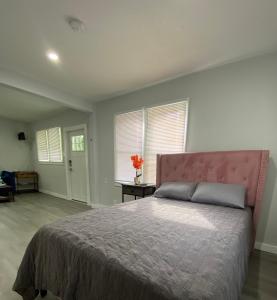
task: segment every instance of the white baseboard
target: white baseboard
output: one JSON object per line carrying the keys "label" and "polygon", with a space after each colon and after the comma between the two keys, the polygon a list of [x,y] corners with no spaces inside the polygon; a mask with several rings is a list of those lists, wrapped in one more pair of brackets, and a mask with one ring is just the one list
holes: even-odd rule
{"label": "white baseboard", "polygon": [[67,199],[67,196],[65,195],[54,192],[48,190],[40,189],[39,192],[53,196],[58,198]]}
{"label": "white baseboard", "polygon": [[94,208],[101,208],[106,207],[108,206],[103,204],[97,203],[91,203],[91,207]]}
{"label": "white baseboard", "polygon": [[255,247],[256,249],[271,253],[276,254],[277,254],[277,245],[267,244],[268,243],[255,242]]}

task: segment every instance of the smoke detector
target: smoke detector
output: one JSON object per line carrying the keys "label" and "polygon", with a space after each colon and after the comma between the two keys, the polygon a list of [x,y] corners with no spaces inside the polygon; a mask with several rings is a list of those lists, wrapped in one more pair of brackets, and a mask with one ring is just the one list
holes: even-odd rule
{"label": "smoke detector", "polygon": [[75,17],[71,16],[66,16],[65,19],[69,26],[72,30],[72,31],[77,32],[81,32],[85,30],[85,24],[79,19]]}

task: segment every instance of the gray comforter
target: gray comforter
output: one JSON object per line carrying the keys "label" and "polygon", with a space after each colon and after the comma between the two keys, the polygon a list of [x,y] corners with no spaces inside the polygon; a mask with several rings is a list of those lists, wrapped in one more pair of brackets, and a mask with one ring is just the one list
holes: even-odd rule
{"label": "gray comforter", "polygon": [[64,300],[143,300],[203,299],[218,300],[238,299],[245,279],[251,241],[251,211],[166,199],[156,199],[151,197],[107,208],[97,209],[66,218],[53,224],[42,227],[34,236],[27,249],[20,266],[14,288],[25,299],[34,299],[34,289],[48,289]]}

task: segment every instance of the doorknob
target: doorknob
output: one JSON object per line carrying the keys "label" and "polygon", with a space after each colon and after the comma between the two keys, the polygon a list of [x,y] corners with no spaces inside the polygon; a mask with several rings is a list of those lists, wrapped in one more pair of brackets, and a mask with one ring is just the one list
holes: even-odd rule
{"label": "doorknob", "polygon": [[69,162],[69,166],[72,167],[72,160],[67,161]]}

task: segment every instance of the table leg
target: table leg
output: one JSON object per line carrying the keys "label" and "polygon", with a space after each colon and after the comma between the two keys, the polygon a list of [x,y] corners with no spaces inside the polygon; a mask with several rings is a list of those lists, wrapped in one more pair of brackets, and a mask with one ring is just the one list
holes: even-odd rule
{"label": "table leg", "polygon": [[10,202],[14,202],[14,196],[12,191],[9,191],[8,197]]}

